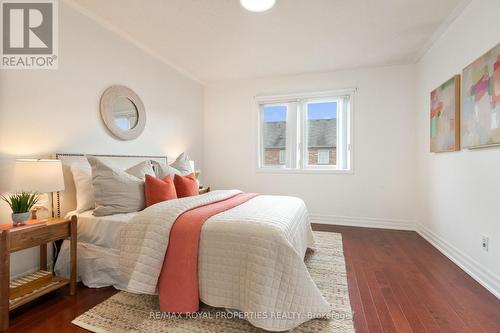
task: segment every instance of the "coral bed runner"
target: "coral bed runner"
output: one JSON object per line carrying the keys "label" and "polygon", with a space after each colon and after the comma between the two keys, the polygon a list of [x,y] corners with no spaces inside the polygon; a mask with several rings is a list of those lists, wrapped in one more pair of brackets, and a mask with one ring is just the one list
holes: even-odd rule
{"label": "coral bed runner", "polygon": [[[120,292],[76,318],[72,323],[90,331],[100,333],[128,332],[147,333],[182,333],[205,332],[209,333],[226,332],[239,333],[260,332],[264,331],[254,327],[246,320],[235,317],[230,317],[224,309],[216,308],[202,304],[199,315],[190,317],[176,316],[158,318],[154,315],[159,310],[158,297],[154,295],[141,295],[124,292]],[[332,312],[328,319],[314,319],[304,323],[290,332],[297,333],[355,333],[352,318],[352,311],[350,305],[344,256],[341,235],[336,233],[315,231],[314,236],[317,247],[315,251],[308,251],[305,260],[306,265],[312,277],[325,297],[332,306]]]}
{"label": "coral bed runner", "polygon": [[168,247],[158,281],[159,300],[160,310],[164,312],[183,313],[192,313],[199,310],[198,256],[200,235],[202,227],[205,221],[215,215],[240,205],[259,195],[255,193],[241,193],[225,200],[194,208],[183,213],[176,220],[170,232]]}

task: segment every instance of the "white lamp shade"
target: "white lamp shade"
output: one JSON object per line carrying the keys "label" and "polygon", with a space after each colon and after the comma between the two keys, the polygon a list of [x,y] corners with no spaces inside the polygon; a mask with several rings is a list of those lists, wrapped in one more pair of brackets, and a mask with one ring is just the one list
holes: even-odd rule
{"label": "white lamp shade", "polygon": [[18,192],[22,191],[29,192],[37,192],[41,193],[61,191],[64,190],[64,182],[62,170],[62,165],[60,160],[25,159],[17,159],[15,164],[11,186],[11,192]]}
{"label": "white lamp shade", "polygon": [[195,172],[195,165],[193,160],[189,160],[190,166],[192,170],[192,172]]}

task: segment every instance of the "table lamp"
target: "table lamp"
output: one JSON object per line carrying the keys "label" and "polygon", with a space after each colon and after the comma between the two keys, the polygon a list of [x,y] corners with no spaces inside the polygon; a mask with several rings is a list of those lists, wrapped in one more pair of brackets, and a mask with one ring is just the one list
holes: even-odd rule
{"label": "table lamp", "polygon": [[[11,185],[11,192],[25,192],[48,193],[60,191],[65,189],[62,168],[61,160],[49,159],[17,159],[15,163]],[[41,205],[40,203],[34,209],[34,213],[32,218],[37,218],[36,213],[39,210],[44,208],[43,201]],[[53,217],[53,207],[52,196],[48,195],[50,203],[51,213]]]}

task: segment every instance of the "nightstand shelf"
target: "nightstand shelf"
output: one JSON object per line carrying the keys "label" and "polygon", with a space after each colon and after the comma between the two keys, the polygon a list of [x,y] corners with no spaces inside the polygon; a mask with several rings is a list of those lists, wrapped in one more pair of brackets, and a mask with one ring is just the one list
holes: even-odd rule
{"label": "nightstand shelf", "polygon": [[[77,266],[76,261],[77,219],[75,215],[71,219],[53,218],[40,221],[28,221],[27,226],[15,227],[2,225],[0,229],[0,331],[9,328],[9,312],[41,296],[68,285],[70,295],[74,295],[76,291]],[[70,279],[58,277],[47,271],[47,243],[67,238],[71,237],[70,248]],[[10,254],[22,250],[36,246],[40,246],[40,271],[10,281]]]}
{"label": "nightstand shelf", "polygon": [[14,299],[9,299],[9,311],[13,310],[41,296],[51,292],[64,286],[69,284],[71,280],[67,279],[53,276],[50,280],[40,287],[29,293],[23,295]]}

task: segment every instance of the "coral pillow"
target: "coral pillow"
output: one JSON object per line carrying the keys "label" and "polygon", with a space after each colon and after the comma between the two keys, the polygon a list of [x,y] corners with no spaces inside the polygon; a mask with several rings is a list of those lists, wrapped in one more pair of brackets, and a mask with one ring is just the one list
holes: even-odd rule
{"label": "coral pillow", "polygon": [[163,179],[159,179],[150,175],[146,174],[145,177],[145,192],[146,208],[157,203],[177,198],[176,188],[172,179],[168,176],[164,177]]}
{"label": "coral pillow", "polygon": [[194,174],[193,173],[186,176],[182,176],[175,174],[174,178],[174,182],[176,191],[179,198],[191,196],[198,195],[199,193],[198,185]]}

